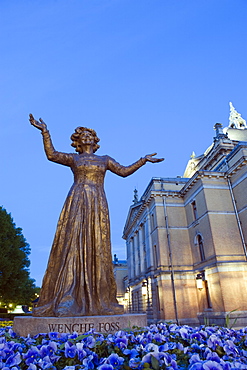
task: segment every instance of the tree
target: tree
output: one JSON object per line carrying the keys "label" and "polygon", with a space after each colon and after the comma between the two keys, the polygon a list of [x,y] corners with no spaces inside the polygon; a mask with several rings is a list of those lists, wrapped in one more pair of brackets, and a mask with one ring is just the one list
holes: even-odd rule
{"label": "tree", "polygon": [[35,297],[36,288],[34,284],[35,280],[30,278],[29,273],[29,269],[30,261],[28,257],[30,253],[30,246],[26,241],[22,233],[22,229],[16,226],[10,214],[8,214],[4,208],[0,206],[0,299],[1,303],[7,304],[11,303],[13,304],[30,305],[31,302]]}

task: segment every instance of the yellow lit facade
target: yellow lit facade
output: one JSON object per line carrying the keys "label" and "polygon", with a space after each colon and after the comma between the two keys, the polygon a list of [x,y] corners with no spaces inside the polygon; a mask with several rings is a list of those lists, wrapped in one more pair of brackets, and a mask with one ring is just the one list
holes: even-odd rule
{"label": "yellow lit facade", "polygon": [[193,154],[186,168],[183,178],[153,178],[139,201],[137,199],[131,207],[127,218],[123,236],[126,240],[127,248],[129,307],[132,312],[143,311],[147,312],[149,322],[156,322],[162,320],[170,320],[193,325],[208,323],[224,324],[228,313],[235,310],[231,317],[237,317],[236,326],[247,325],[247,251],[246,247],[247,235],[247,131],[246,123],[240,116],[236,121],[232,119],[228,128],[223,130],[221,123],[214,126],[216,133],[213,143],[205,153],[198,157]]}

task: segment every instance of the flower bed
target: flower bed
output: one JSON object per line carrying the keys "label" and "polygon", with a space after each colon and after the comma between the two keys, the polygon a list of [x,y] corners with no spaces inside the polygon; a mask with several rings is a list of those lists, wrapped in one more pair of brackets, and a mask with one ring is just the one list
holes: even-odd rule
{"label": "flower bed", "polygon": [[101,334],[91,331],[84,335],[51,333],[47,334],[41,333],[34,337],[17,337],[10,327],[0,328],[0,370],[7,370],[27,369],[32,370],[47,369],[51,370],[62,369],[70,370],[85,369],[111,370],[116,369],[152,369],[156,370],[161,369],[219,370],[242,369],[247,369],[247,327],[240,330],[235,330],[219,327],[201,326],[197,328],[162,323],[141,329],[135,328],[106,335]]}

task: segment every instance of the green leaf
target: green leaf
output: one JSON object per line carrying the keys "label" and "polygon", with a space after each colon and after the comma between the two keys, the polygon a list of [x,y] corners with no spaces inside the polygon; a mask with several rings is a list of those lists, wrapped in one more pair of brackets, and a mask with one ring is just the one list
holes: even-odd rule
{"label": "green leaf", "polygon": [[154,370],[158,370],[160,369],[160,365],[158,360],[152,355],[151,358],[151,363]]}
{"label": "green leaf", "polygon": [[75,339],[76,342],[80,341],[86,338],[87,337],[89,336],[87,335],[81,334],[83,335],[80,335],[76,338]]}

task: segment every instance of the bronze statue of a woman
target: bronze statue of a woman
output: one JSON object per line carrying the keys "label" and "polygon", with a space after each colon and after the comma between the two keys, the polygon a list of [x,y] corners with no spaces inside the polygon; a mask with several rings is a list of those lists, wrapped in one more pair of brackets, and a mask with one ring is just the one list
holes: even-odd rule
{"label": "bronze statue of a woman", "polygon": [[123,177],[129,176],[148,161],[155,163],[164,160],[152,157],[156,154],[147,155],[131,165],[126,167],[121,165],[109,156],[98,156],[94,154],[99,147],[99,139],[94,130],[84,127],[78,127],[71,136],[72,144],[78,154],[57,152],[54,148],[46,125],[41,118],[38,122],[30,113],[30,123],[42,132],[45,152],[49,160],[70,167],[74,175],[74,182],[69,192],[60,216],[41,290],[38,305],[33,311],[33,316],[74,316],[107,315],[124,313],[116,299],[116,285],[113,274],[111,250],[108,206],[104,190],[104,177],[107,170]]}

